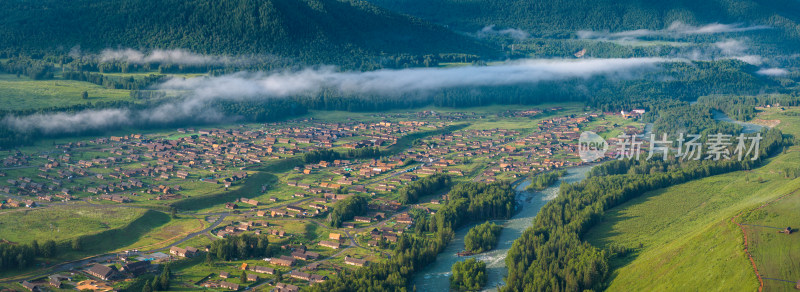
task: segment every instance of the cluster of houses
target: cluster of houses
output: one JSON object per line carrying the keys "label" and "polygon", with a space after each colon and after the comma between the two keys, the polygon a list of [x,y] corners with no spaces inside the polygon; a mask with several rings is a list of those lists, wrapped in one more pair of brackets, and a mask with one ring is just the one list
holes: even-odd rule
{"label": "cluster of houses", "polygon": [[195,256],[198,252],[198,249],[190,246],[185,248],[181,248],[176,246],[174,246],[169,249],[170,254],[175,255],[181,257],[191,257]]}
{"label": "cluster of houses", "polygon": [[37,207],[37,203],[34,201],[29,199],[25,200],[16,200],[12,198],[4,201],[0,201],[0,209],[12,208],[25,207],[29,208],[33,208]]}
{"label": "cluster of houses", "polygon": [[155,267],[150,260],[130,261],[126,258],[122,259],[119,269],[114,265],[96,263],[81,271],[90,278],[79,282],[73,282],[73,278],[71,275],[57,274],[50,275],[46,278],[46,282],[39,280],[35,282],[24,281],[19,284],[29,291],[50,291],[50,288],[44,288],[47,286],[57,289],[63,289],[66,281],[80,291],[92,290],[90,291],[116,291],[116,289],[109,285],[109,281],[123,280],[137,277],[147,273],[152,273]]}
{"label": "cluster of houses", "polygon": [[[260,130],[212,129],[178,129],[191,135],[172,140],[158,139],[137,134],[56,145],[62,154],[31,157],[18,152],[2,160],[5,165],[28,165],[35,162],[43,162],[37,178],[21,177],[8,179],[0,188],[0,192],[30,197],[32,199],[0,201],[0,207],[36,207],[35,197],[40,201],[65,200],[88,194],[98,199],[128,204],[137,193],[152,195],[157,200],[172,200],[180,197],[182,181],[192,180],[227,188],[247,178],[248,174],[242,170],[245,166],[302,154],[308,151],[341,147],[352,149],[393,145],[402,136],[425,129],[441,128],[453,122],[486,118],[483,114],[424,111],[412,114],[375,114],[385,121],[363,122],[323,123],[308,119],[305,128],[288,123],[270,123]],[[368,225],[389,218],[388,213],[398,225],[372,228],[367,246],[373,247],[398,241],[405,227],[415,222],[398,201],[374,195],[393,191],[424,176],[440,173],[463,176],[469,160],[484,157],[490,161],[478,178],[489,183],[502,175],[513,176],[579,164],[577,140],[584,126],[599,114],[547,118],[536,124],[537,130],[525,135],[515,129],[465,129],[427,137],[405,151],[380,159],[338,159],[303,165],[281,180],[295,192],[293,198],[306,198],[283,206],[257,209],[269,203],[245,197],[224,203],[227,209],[250,208],[260,217],[320,217],[326,214],[334,203],[357,194],[369,194],[368,214],[354,217],[352,222],[343,222],[344,228]],[[270,267],[243,264],[241,269],[256,274],[247,274],[248,280],[257,281],[259,274],[274,275],[277,267],[293,267],[309,261],[303,269],[292,270],[286,276],[313,284],[328,280],[325,276],[307,273],[317,267],[320,255],[301,246],[286,246],[292,252],[269,259]],[[118,270],[112,266],[96,264],[84,271],[94,278],[106,281],[139,275],[151,269],[150,261],[127,262]],[[235,222],[214,230],[215,236],[224,237],[249,232],[269,234],[280,238],[290,236],[279,226],[272,226],[266,221]],[[342,233],[332,232],[327,239],[317,242],[317,246],[337,250],[343,248],[346,238]],[[518,118],[530,118],[559,108],[509,111],[501,115]],[[197,248],[172,246],[168,252],[175,257],[194,257],[198,252]],[[106,157],[76,159],[78,151],[100,149]],[[363,268],[371,263],[367,260],[346,255],[344,259],[346,265]],[[239,290],[238,284],[223,280],[206,283],[216,288]],[[299,291],[297,286],[278,282],[274,291]],[[399,117],[415,117],[420,120],[388,122]],[[409,170],[408,160],[422,162]],[[315,174],[325,172],[326,180],[321,182]],[[93,285],[102,288],[102,282],[92,281],[86,287]],[[220,278],[227,279],[232,275],[220,271]],[[81,180],[85,185],[65,187]],[[277,202],[278,198],[271,196],[270,203]],[[434,213],[425,207],[413,206]]]}
{"label": "cluster of houses", "polygon": [[[72,281],[72,277],[70,276],[58,274],[54,274],[47,277],[46,283],[45,281],[36,282],[24,281],[20,283],[21,286],[29,291],[49,291],[49,287],[56,289],[60,289],[64,288],[64,282],[68,281]],[[100,291],[110,291],[112,290],[107,290],[97,289]]]}
{"label": "cluster of houses", "polygon": [[[220,238],[224,238],[228,236],[233,236],[238,235],[244,232],[250,231],[254,231],[256,235],[262,234],[262,230],[255,230],[256,227],[271,227],[270,223],[266,221],[244,221],[237,224],[232,223],[217,230],[215,234]],[[275,229],[271,229],[266,233],[281,237],[285,236],[285,232],[281,230]]]}
{"label": "cluster of houses", "polygon": [[[411,159],[431,162],[413,171],[420,174],[427,175],[439,172],[455,175],[465,175],[458,165],[460,160],[481,157],[493,158],[489,166],[481,175],[481,180],[489,182],[494,181],[498,175],[506,173],[513,177],[544,170],[580,164],[577,141],[582,131],[581,128],[593,119],[600,116],[597,114],[567,117],[555,117],[542,120],[537,123],[538,130],[520,138],[520,131],[509,129],[462,130],[431,137],[425,140],[422,146],[407,152],[400,159]],[[513,114],[522,116],[538,114],[538,110],[513,112]]]}
{"label": "cluster of houses", "polygon": [[297,270],[293,270],[286,274],[290,277],[301,280],[307,281],[311,284],[324,282],[324,281],[328,280],[328,276],[307,273],[298,271]]}
{"label": "cluster of houses", "polygon": [[[399,123],[385,122],[368,123],[362,122],[332,123],[322,123],[309,119],[309,126],[299,127],[286,123],[272,123],[259,130],[213,129],[207,130],[179,129],[179,132],[196,134],[171,140],[135,134],[55,145],[58,154],[43,154],[36,158],[18,151],[2,159],[4,166],[23,166],[39,164],[37,178],[13,178],[0,185],[0,191],[14,195],[39,197],[64,192],[67,196],[84,195],[110,195],[102,198],[122,203],[127,202],[119,192],[139,191],[158,195],[158,199],[175,199],[169,196],[179,190],[170,186],[179,186],[181,181],[193,178],[195,170],[208,170],[215,173],[211,178],[196,176],[200,180],[228,187],[247,176],[246,172],[231,172],[236,168],[273,159],[279,159],[313,150],[336,147],[355,148],[370,146],[387,146],[396,142],[402,135],[417,131],[423,126],[434,127],[425,123],[403,122]],[[347,159],[321,163],[320,167],[340,167],[350,163]],[[85,156],[75,154],[89,150],[104,153],[103,157],[76,159]],[[65,183],[78,181],[83,178],[80,185],[64,188]],[[153,182],[160,187],[149,187],[144,181]],[[352,183],[344,179],[339,185]],[[350,138],[345,142],[337,142],[343,138]],[[97,171],[99,167],[107,170]]]}
{"label": "cluster of houses", "polygon": [[364,267],[369,265],[369,261],[362,259],[358,259],[347,255],[346,257],[345,255],[344,262],[346,264],[351,265],[359,267]]}

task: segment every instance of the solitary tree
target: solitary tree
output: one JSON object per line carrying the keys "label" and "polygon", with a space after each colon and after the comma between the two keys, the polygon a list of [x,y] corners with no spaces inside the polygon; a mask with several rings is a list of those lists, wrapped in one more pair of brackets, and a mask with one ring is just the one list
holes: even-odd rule
{"label": "solitary tree", "polygon": [[169,265],[166,265],[159,279],[159,283],[161,287],[161,290],[165,290],[163,291],[169,290],[170,283],[171,273]]}
{"label": "solitary tree", "polygon": [[37,240],[33,240],[33,241],[31,244],[31,246],[34,252],[34,254],[38,256],[41,255],[41,249],[39,245]]}
{"label": "solitary tree", "polygon": [[50,258],[55,256],[56,254],[56,245],[55,241],[51,240],[48,240],[43,244],[42,249],[42,256],[46,258]]}
{"label": "solitary tree", "polygon": [[83,246],[83,238],[81,237],[77,237],[73,239],[72,244],[72,249],[76,251],[78,251],[82,250]]}
{"label": "solitary tree", "polygon": [[211,252],[209,251],[210,252],[206,252],[206,256],[205,263],[208,265],[212,265],[213,263],[213,257]]}
{"label": "solitary tree", "polygon": [[247,275],[245,271],[242,271],[240,278],[240,282],[243,284],[246,284],[247,282]]}
{"label": "solitary tree", "polygon": [[89,98],[88,93],[87,91],[83,91],[81,95],[82,99],[86,100],[87,99]]}
{"label": "solitary tree", "polygon": [[150,281],[146,281],[142,289],[142,292],[151,292],[152,290]]}

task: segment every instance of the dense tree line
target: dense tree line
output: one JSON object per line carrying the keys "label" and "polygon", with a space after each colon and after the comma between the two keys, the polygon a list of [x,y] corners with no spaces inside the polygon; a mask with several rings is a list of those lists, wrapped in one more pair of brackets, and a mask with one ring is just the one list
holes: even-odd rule
{"label": "dense tree line", "polygon": [[784,171],[784,176],[787,178],[792,179],[800,177],[800,168],[794,167],[796,168],[785,168]]}
{"label": "dense tree line", "polygon": [[538,191],[543,190],[548,187],[556,183],[558,179],[567,174],[566,170],[559,170],[543,173],[537,174],[531,178],[531,183],[526,188],[526,190],[533,191]]}
{"label": "dense tree line", "polygon": [[243,234],[238,236],[232,236],[219,240],[213,241],[207,254],[207,261],[219,260],[228,261],[235,259],[244,259],[271,256],[271,249],[267,235],[263,234],[259,235]]}
{"label": "dense tree line", "polygon": [[22,245],[0,244],[0,270],[5,271],[16,269],[25,268],[33,265],[36,257],[36,252],[31,245]]}
{"label": "dense tree line", "polygon": [[322,149],[318,150],[313,150],[303,154],[303,162],[309,164],[318,163],[322,161],[332,161],[341,158],[341,154],[337,151],[329,149]]}
{"label": "dense tree line", "polygon": [[49,239],[40,245],[37,240],[35,240],[28,244],[22,244],[0,243],[0,272],[26,268],[34,265],[37,257],[46,258],[52,258],[58,256],[58,247],[55,241]]}
{"label": "dense tree line", "polygon": [[[665,71],[644,74],[640,80],[619,80],[600,77],[538,82],[537,84],[522,84],[499,86],[479,86],[437,89],[423,93],[371,94],[355,95],[343,93],[333,89],[324,90],[312,96],[294,97],[299,102],[312,110],[378,111],[393,109],[415,108],[430,105],[461,108],[499,104],[534,105],[556,100],[584,102],[593,109],[604,111],[630,110],[634,108],[643,108],[653,113],[650,121],[655,120],[659,110],[687,105],[689,101],[694,101],[697,97],[714,93],[733,94],[757,94],[763,90],[786,91],[770,80],[755,77],[754,72],[759,68],[737,60],[723,60],[711,62],[701,61],[687,63],[671,63],[663,64]],[[670,76],[665,80],[664,75]]]}
{"label": "dense tree line", "polygon": [[367,197],[360,195],[352,195],[352,196],[336,202],[333,207],[329,215],[330,221],[330,226],[338,228],[345,221],[352,220],[354,217],[366,214],[368,207],[368,201]]}
{"label": "dense tree line", "polygon": [[38,60],[34,60],[27,58],[21,59],[11,59],[4,62],[0,62],[0,72],[16,75],[18,77],[25,76],[34,80],[45,80],[54,78],[54,67],[51,63]]}
{"label": "dense tree line", "polygon": [[748,121],[755,117],[757,113],[755,107],[772,106],[796,106],[800,105],[800,98],[794,92],[790,94],[777,94],[750,96],[728,95],[716,95],[702,96],[698,98],[697,103],[723,112],[733,119],[743,121]]}
{"label": "dense tree line", "polygon": [[572,58],[576,52],[585,50],[584,57],[605,58],[628,58],[648,56],[653,57],[673,57],[677,55],[688,55],[696,53],[698,49],[704,49],[712,55],[716,48],[711,44],[696,43],[691,46],[678,45],[667,43],[650,46],[633,46],[622,43],[612,42],[605,42],[589,39],[533,37],[525,40],[510,39],[506,36],[499,36],[493,41],[502,43],[505,53],[515,57],[519,56],[545,58],[562,57]]}
{"label": "dense tree line", "polygon": [[[666,29],[676,21],[692,25],[705,25],[711,23],[742,23],[767,25],[775,29],[746,34],[754,43],[765,44],[764,52],[779,48],[793,52],[800,35],[800,27],[797,15],[786,9],[796,3],[787,0],[769,1],[748,0],[736,1],[673,1],[667,2],[624,0],[620,1],[606,0],[595,1],[583,0],[572,1],[566,0],[513,0],[509,1],[491,0],[478,3],[459,0],[444,0],[433,3],[422,0],[370,0],[376,4],[397,11],[445,24],[457,30],[472,32],[477,32],[489,24],[495,24],[494,30],[519,29],[530,34],[531,39],[515,39],[508,35],[496,36],[511,42],[531,43],[539,47],[547,47],[547,43],[541,44],[539,39],[576,39],[579,31],[589,30],[614,32],[645,29],[656,30]],[[725,40],[718,35],[706,34],[683,36],[682,40],[695,43]],[[672,36],[650,35],[643,38],[651,40],[674,40]],[[571,56],[575,51],[556,56]],[[679,48],[658,49],[669,52]],[[627,47],[645,47],[627,45]]]}
{"label": "dense tree line", "polygon": [[480,291],[482,287],[486,285],[488,278],[486,270],[486,264],[482,261],[476,260],[474,257],[463,261],[456,262],[452,267],[452,273],[449,279],[451,291]]}
{"label": "dense tree line", "polygon": [[253,99],[233,101],[234,100],[219,100],[211,102],[209,106],[212,110],[217,110],[226,116],[231,117],[235,120],[249,122],[271,122],[284,120],[306,114],[308,110],[306,107],[291,100],[284,99],[263,98],[259,99]]}
{"label": "dense tree line", "polygon": [[131,98],[135,100],[142,99],[160,99],[166,97],[167,95],[164,91],[156,90],[131,90],[129,94]]}
{"label": "dense tree line", "polygon": [[[453,230],[473,220],[502,219],[508,219],[516,204],[514,191],[508,183],[497,183],[487,184],[472,182],[458,184],[448,195],[449,199],[445,201],[443,207],[432,217],[425,215],[425,221],[415,216],[415,234],[405,233],[399,239],[393,250],[393,254],[388,261],[373,264],[368,267],[336,274],[328,281],[306,288],[309,291],[341,292],[346,291],[406,291],[408,284],[413,273],[418,270],[435,261],[437,254],[441,252],[454,235]],[[432,236],[427,232],[433,232]]]}
{"label": "dense tree line", "polygon": [[160,274],[150,281],[145,282],[143,287],[142,292],[162,291],[169,291],[170,287],[170,281],[172,274],[169,263],[163,267],[162,274]]}
{"label": "dense tree line", "polygon": [[332,161],[342,159],[380,158],[383,154],[379,147],[361,147],[363,148],[349,149],[344,152],[328,149],[313,150],[303,154],[303,162],[309,164],[318,163],[322,161]]}
{"label": "dense tree line", "polygon": [[[714,119],[714,115],[711,108],[703,105],[696,104],[691,106],[687,106],[671,107],[658,111],[657,118],[653,124],[653,132],[659,140],[662,134],[666,134],[671,137],[677,137],[680,133],[687,134],[698,134],[703,135],[721,133],[734,135],[738,135],[742,130],[742,126],[731,123],[718,122]],[[649,140],[651,137],[643,137]]]}
{"label": "dense tree line", "polygon": [[[126,101],[103,101],[99,102],[88,102],[85,104],[79,104],[67,106],[55,106],[46,108],[19,110],[10,110],[0,109],[0,121],[9,116],[25,116],[35,114],[41,114],[59,112],[70,113],[74,113],[85,110],[94,109],[120,108],[143,109],[144,105]],[[32,144],[46,135],[44,133],[20,131],[4,125],[0,127],[0,147],[12,147]],[[103,131],[88,131],[80,134],[98,134]]]}
{"label": "dense tree line", "polygon": [[421,231],[430,232],[436,232],[440,230],[448,229],[452,230],[472,220],[487,219],[499,219],[510,218],[516,208],[515,192],[509,183],[505,182],[500,182],[491,184],[475,183],[464,183],[456,185],[446,196],[447,197],[446,204],[436,212],[436,214],[427,221],[419,221],[416,225]]}
{"label": "dense tree line", "polygon": [[157,75],[153,74],[140,78],[135,78],[131,76],[127,77],[110,77],[110,76],[98,73],[69,71],[62,73],[62,78],[68,80],[85,81],[111,89],[138,90],[147,88],[151,85],[162,82],[167,78],[163,75]]}
{"label": "dense tree line", "polygon": [[397,200],[402,204],[415,204],[421,196],[431,195],[442,190],[450,185],[451,177],[445,174],[438,173],[407,184],[398,190],[399,199]]}
{"label": "dense tree line", "polygon": [[479,253],[493,249],[496,246],[502,227],[491,222],[486,222],[470,229],[464,239],[465,246],[465,250],[475,253]]}
{"label": "dense tree line", "polygon": [[[592,176],[579,183],[563,185],[557,198],[547,203],[537,215],[532,227],[523,232],[522,236],[514,242],[506,260],[509,271],[503,291],[576,291],[589,289],[601,290],[609,274],[609,259],[611,252],[597,248],[582,240],[581,236],[601,219],[603,212],[646,192],[700,178],[732,171],[749,169],[759,164],[768,155],[761,155],[758,161],[745,160],[695,161],[686,162],[674,159],[659,160],[633,160],[611,163],[594,172]],[[772,153],[788,142],[779,130],[772,129],[763,132],[760,152]]]}

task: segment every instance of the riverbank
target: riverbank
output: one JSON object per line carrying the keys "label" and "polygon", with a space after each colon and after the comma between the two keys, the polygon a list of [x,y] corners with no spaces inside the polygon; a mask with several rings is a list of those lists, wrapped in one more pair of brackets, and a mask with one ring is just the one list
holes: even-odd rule
{"label": "riverbank", "polygon": [[530,180],[526,179],[515,186],[520,209],[511,219],[492,221],[497,224],[503,226],[496,249],[476,255],[459,257],[455,254],[464,249],[464,239],[470,228],[484,222],[474,222],[455,231],[455,237],[439,255],[435,262],[415,274],[412,285],[416,286],[417,291],[449,291],[449,278],[452,266],[455,262],[473,258],[483,261],[487,264],[487,272],[488,280],[485,291],[496,291],[496,287],[503,285],[507,270],[505,263],[506,254],[515,240],[521,235],[523,231],[531,226],[534,218],[545,204],[557,196],[562,183],[573,183],[583,180],[594,165],[587,165],[578,167],[567,169],[567,175],[559,179],[557,183],[541,191],[528,192],[524,189],[530,184]]}

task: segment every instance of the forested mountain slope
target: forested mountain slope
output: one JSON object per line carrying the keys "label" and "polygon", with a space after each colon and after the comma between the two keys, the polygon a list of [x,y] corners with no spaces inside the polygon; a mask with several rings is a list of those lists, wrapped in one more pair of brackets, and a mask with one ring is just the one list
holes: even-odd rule
{"label": "forested mountain slope", "polygon": [[755,22],[767,24],[771,21],[777,25],[780,18],[792,22],[796,21],[800,15],[797,1],[789,0],[766,1],[758,0],[722,0],[700,1],[681,0],[671,1],[625,0],[600,0],[596,1],[580,0],[512,0],[508,1],[492,0],[449,0],[435,1],[411,0],[372,0],[370,1],[384,7],[462,28],[474,29],[490,24],[547,32],[570,32],[587,29],[616,31],[639,29],[661,29],[676,21],[688,23],[705,23],[718,22],[722,23]]}
{"label": "forested mountain slope", "polygon": [[676,21],[693,25],[700,25],[714,23],[769,26],[773,28],[752,34],[755,39],[767,35],[774,40],[781,38],[788,38],[797,41],[800,37],[800,2],[793,0],[723,0],[699,1],[686,0],[666,1],[638,0],[473,0],[448,0],[436,1],[414,0],[369,0],[380,6],[446,25],[456,30],[474,32],[488,25],[522,29],[536,36],[574,37],[576,32],[581,30],[608,31],[614,32],[640,29],[659,30],[667,28]]}
{"label": "forested mountain slope", "polygon": [[148,0],[83,0],[71,1],[49,0],[39,1],[12,0],[0,2],[0,50],[58,50],[65,52],[78,45],[85,51],[98,51],[106,48],[165,49],[179,48],[199,53],[216,54],[272,54],[312,63],[338,64],[367,57],[375,58],[384,55],[410,54],[415,55],[452,53],[484,54],[492,51],[471,38],[453,33],[442,27],[382,9],[363,1],[315,0],[221,0],[217,1],[183,0],[152,1]]}

